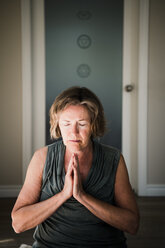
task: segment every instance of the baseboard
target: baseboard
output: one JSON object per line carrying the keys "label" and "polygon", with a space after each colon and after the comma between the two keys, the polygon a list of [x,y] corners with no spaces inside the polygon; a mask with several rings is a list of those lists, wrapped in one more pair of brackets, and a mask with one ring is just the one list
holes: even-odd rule
{"label": "baseboard", "polygon": [[146,193],[147,191],[147,196],[165,196],[165,184],[159,184],[161,185],[153,184],[148,184],[147,186]]}
{"label": "baseboard", "polygon": [[0,198],[7,197],[17,197],[21,189],[22,185],[0,185]]}

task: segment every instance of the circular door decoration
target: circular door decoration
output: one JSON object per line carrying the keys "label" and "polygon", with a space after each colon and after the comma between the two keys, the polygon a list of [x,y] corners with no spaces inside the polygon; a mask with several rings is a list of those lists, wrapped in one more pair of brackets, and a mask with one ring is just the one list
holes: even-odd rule
{"label": "circular door decoration", "polygon": [[81,20],[87,20],[91,19],[92,15],[90,11],[86,10],[80,10],[77,14],[78,18]]}
{"label": "circular door decoration", "polygon": [[83,34],[79,36],[77,40],[77,43],[80,48],[85,49],[89,48],[90,47],[92,42],[90,37],[88,35],[84,34]]}
{"label": "circular door decoration", "polygon": [[88,67],[90,66],[86,64],[83,64],[79,65],[77,69],[77,75],[78,73],[79,77],[84,78],[88,77],[90,75],[91,71],[90,67]]}

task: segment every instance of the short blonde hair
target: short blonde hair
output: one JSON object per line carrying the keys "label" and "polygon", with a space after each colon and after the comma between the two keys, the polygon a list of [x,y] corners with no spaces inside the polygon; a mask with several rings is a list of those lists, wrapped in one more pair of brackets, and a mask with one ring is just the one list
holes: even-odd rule
{"label": "short blonde hair", "polygon": [[88,111],[90,115],[91,119],[91,123],[92,135],[94,137],[100,137],[104,135],[106,130],[106,123],[105,119],[103,106],[98,98],[92,91],[85,87],[81,87],[75,86],[70,88],[69,88],[57,96],[49,111],[50,119],[50,135],[51,139],[56,139],[61,137],[61,133],[58,122],[58,114],[62,111],[67,107],[71,105],[81,105],[85,107]]}

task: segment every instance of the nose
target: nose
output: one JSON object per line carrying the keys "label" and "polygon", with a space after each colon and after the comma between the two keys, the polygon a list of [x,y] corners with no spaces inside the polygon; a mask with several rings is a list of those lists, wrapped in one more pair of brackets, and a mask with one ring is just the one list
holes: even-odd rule
{"label": "nose", "polygon": [[75,122],[72,126],[72,133],[77,134],[79,131],[78,124],[76,123]]}

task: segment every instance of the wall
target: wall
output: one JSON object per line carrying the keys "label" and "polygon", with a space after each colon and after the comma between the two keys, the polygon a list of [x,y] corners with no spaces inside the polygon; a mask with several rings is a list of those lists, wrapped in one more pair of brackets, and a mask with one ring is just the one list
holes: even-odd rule
{"label": "wall", "polygon": [[165,2],[161,0],[151,0],[150,3],[149,43],[149,56],[148,79],[148,157],[147,180],[148,184],[165,184],[165,168],[164,163],[165,141],[165,135],[164,131],[165,125],[165,52],[164,48],[165,44],[165,26],[164,28],[165,20]]}
{"label": "wall", "polygon": [[[101,138],[101,142],[121,149],[122,123],[122,80],[123,36],[123,0],[113,1],[102,0],[88,1],[79,1],[71,0],[67,2],[65,0],[57,1],[45,1],[45,34],[46,64],[46,102],[47,144],[51,143],[49,131],[50,127],[49,122],[49,110],[55,98],[60,92],[69,87],[76,85],[87,87],[96,93],[103,105],[107,123],[107,132],[105,136]],[[85,9],[90,16],[86,20],[81,17],[82,11]],[[85,38],[86,44],[81,41]]]}
{"label": "wall", "polygon": [[5,189],[11,188],[11,190],[15,190],[18,185],[22,183],[22,93],[21,70],[21,11],[20,0],[5,0],[0,2],[0,138],[1,136],[0,143],[0,194],[2,190],[5,195]]}

